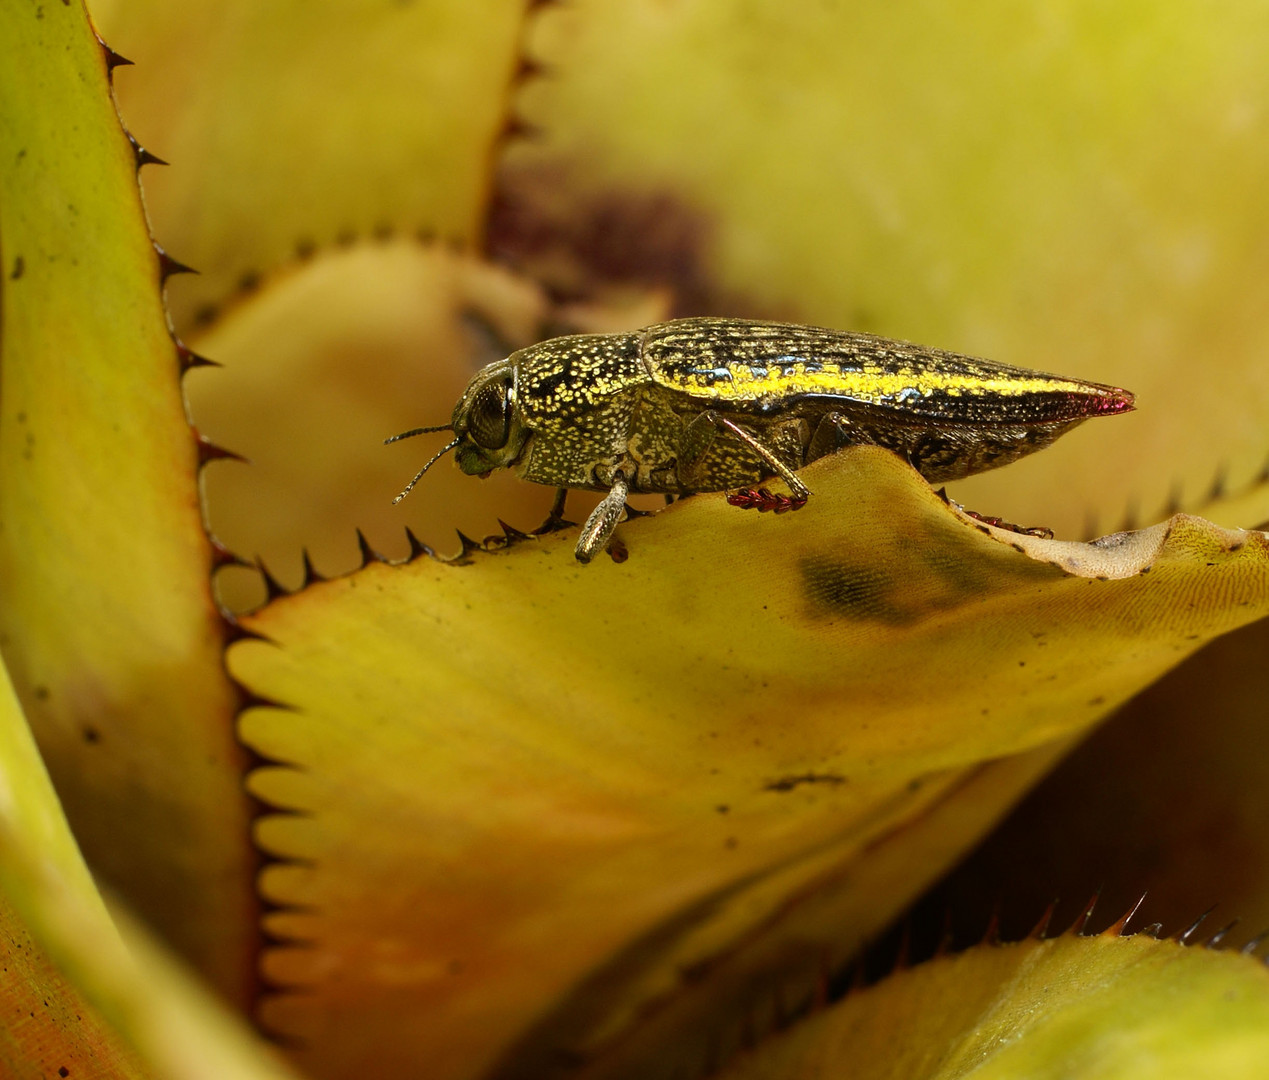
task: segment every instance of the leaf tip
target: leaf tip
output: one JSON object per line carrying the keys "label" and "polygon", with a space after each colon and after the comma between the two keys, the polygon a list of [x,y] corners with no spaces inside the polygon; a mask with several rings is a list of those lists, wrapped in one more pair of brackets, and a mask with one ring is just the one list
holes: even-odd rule
{"label": "leaf tip", "polygon": [[499,518],[498,523],[503,532],[505,540],[508,545],[529,539],[529,535],[511,526]]}
{"label": "leaf tip", "polygon": [[159,261],[160,282],[165,282],[173,275],[185,273],[195,274],[198,272],[194,268],[182,263],[171,256],[156,241],[153,246]]}
{"label": "leaf tip", "polygon": [[305,588],[317,582],[321,582],[327,579],[315,570],[309,553],[307,548],[302,548],[301,554],[303,571],[303,576],[301,588]]}
{"label": "leaf tip", "polygon": [[265,586],[266,596],[266,602],[270,602],[290,594],[271,573],[262,559],[258,555],[253,563],[261,575]]}
{"label": "leaf tip", "polygon": [[1055,898],[1048,903],[1040,918],[1026,937],[1031,940],[1041,941],[1046,939],[1059,899]]}
{"label": "leaf tip", "polygon": [[134,62],[112,49],[94,28],[93,33],[98,45],[101,49],[108,73],[112,74],[115,68],[123,66],[132,66]]}
{"label": "leaf tip", "polygon": [[132,149],[136,165],[138,169],[145,165],[152,164],[165,165],[169,163],[146,149],[131,132],[125,129],[125,135]]}
{"label": "leaf tip", "polygon": [[1146,898],[1144,890],[1138,898],[1123,915],[1103,931],[1101,936],[1110,938],[1127,936],[1125,932],[1126,925],[1134,917]]}
{"label": "leaf tip", "polygon": [[178,339],[176,343],[180,371],[182,375],[191,370],[203,367],[223,367],[220,363],[195,352]]}
{"label": "leaf tip", "polygon": [[1216,949],[1220,948],[1225,939],[1238,925],[1240,921],[1237,917],[1215,932],[1203,943],[1204,947],[1211,949]]}
{"label": "leaf tip", "polygon": [[361,529],[357,527],[356,532],[358,547],[361,559],[361,569],[372,563],[377,562],[382,563],[387,561],[384,556],[371,546]]}
{"label": "leaf tip", "polygon": [[1183,946],[1188,946],[1201,925],[1215,909],[1216,905],[1212,905],[1196,917],[1188,926],[1174,934],[1171,939]]}
{"label": "leaf tip", "polygon": [[227,459],[249,464],[248,459],[243,456],[216,443],[199,433],[195,432],[195,437],[200,468],[214,460]]}
{"label": "leaf tip", "polygon": [[421,557],[428,557],[435,558],[435,551],[419,539],[407,525],[405,532],[410,549],[410,553],[406,562],[412,562]]}
{"label": "leaf tip", "polygon": [[1100,899],[1102,888],[1099,886],[1072,925],[1068,933],[1072,936],[1080,937],[1085,935],[1094,910]]}

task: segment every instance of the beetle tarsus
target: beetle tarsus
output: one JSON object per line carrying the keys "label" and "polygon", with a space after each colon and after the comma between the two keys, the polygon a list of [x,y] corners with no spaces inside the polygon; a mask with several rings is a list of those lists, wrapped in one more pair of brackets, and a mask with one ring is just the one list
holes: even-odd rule
{"label": "beetle tarsus", "polygon": [[800,509],[806,505],[808,499],[804,496],[775,493],[764,487],[756,489],[743,489],[726,495],[727,504],[743,509],[754,509],[761,513],[773,512],[777,515]]}
{"label": "beetle tarsus", "polygon": [[1016,524],[995,516],[981,514],[960,506],[961,511],[968,516],[987,525],[1017,534],[1030,536],[1045,539],[1054,539],[1054,533],[1052,529],[1045,527],[1029,527]]}
{"label": "beetle tarsus", "polygon": [[563,516],[568,489],[564,488],[557,488],[548,516],[539,527],[532,531],[532,535],[546,535],[564,528],[572,527],[575,523],[569,521]]}
{"label": "beetle tarsus", "polygon": [[612,488],[591,513],[583,527],[576,546],[575,555],[578,561],[584,564],[589,563],[596,553],[608,544],[625,511],[625,504],[629,491],[629,483],[623,472],[617,471],[614,476]]}

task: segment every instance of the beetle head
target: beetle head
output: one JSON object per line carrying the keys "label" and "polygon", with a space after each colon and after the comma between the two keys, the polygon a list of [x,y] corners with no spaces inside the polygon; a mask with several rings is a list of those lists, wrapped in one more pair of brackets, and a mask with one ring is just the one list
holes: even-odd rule
{"label": "beetle head", "polygon": [[425,464],[393,502],[399,502],[408,494],[433,464],[448,452],[455,451],[458,467],[467,474],[486,476],[495,469],[512,465],[519,458],[528,434],[516,401],[513,360],[509,358],[486,365],[470,382],[456,406],[450,424],[413,429],[385,440],[390,443],[419,434],[441,431],[452,431],[455,437]]}
{"label": "beetle head", "polygon": [[519,458],[527,435],[516,399],[513,362],[508,359],[489,364],[473,378],[455,408],[451,425],[457,441],[456,456],[458,466],[465,474],[486,475],[495,469],[510,466]]}

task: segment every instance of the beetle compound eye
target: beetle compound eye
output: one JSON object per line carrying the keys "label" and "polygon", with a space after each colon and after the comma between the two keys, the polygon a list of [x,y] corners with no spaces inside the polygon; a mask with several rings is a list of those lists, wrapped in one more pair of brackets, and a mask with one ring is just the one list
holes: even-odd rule
{"label": "beetle compound eye", "polygon": [[491,450],[501,449],[507,444],[510,432],[510,412],[506,381],[490,382],[479,391],[471,407],[468,430],[471,437],[479,446]]}

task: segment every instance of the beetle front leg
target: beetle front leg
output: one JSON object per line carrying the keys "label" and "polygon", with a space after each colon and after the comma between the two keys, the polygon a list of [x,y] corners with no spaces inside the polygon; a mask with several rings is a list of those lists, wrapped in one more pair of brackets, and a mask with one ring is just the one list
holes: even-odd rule
{"label": "beetle front leg", "polygon": [[607,545],[621,519],[629,492],[629,482],[624,473],[619,470],[614,473],[612,488],[591,513],[582,529],[575,550],[575,559],[584,564],[589,563],[597,552]]}
{"label": "beetle front leg", "polygon": [[551,508],[546,519],[537,529],[533,531],[533,535],[543,535],[566,528],[571,527],[574,523],[567,520],[564,516],[565,501],[569,490],[562,487],[557,489]]}

